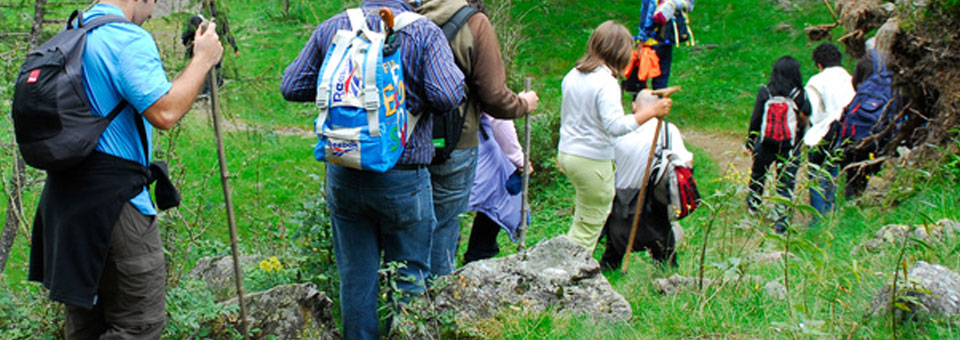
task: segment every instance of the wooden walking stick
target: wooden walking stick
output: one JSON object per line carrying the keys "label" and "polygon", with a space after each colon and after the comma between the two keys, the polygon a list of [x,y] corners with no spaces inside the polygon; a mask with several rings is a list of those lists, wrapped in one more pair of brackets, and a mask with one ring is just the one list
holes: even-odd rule
{"label": "wooden walking stick", "polygon": [[[639,221],[643,206],[645,195],[648,188],[650,172],[658,141],[660,132],[663,122],[662,118],[656,117],[657,123],[648,158],[638,199],[635,211],[626,251],[623,260],[621,270],[622,275],[626,275],[629,265],[629,259],[633,249],[633,244],[635,240]],[[676,86],[652,91],[653,94],[663,97],[668,97],[674,93],[679,91],[680,87]]]}
{"label": "wooden walking stick", "polygon": [[[518,247],[518,251],[525,252],[526,246],[526,231],[528,227],[528,218],[530,211],[528,200],[530,165],[530,151],[531,127],[529,119],[530,112],[524,115],[524,121],[525,131],[523,172],[522,191],[521,223],[519,228]],[[531,77],[526,77],[524,81],[524,87],[525,91],[530,91],[531,87]]]}
{"label": "wooden walking stick", "polygon": [[[240,308],[240,317],[241,333],[244,339],[248,339],[248,328],[246,314],[246,307],[243,299],[244,294],[242,276],[239,259],[238,240],[229,182],[231,176],[228,172],[220,126],[220,121],[218,115],[219,107],[218,86],[216,72],[216,65],[209,70],[208,81],[210,85],[210,109],[213,122],[218,155],[222,187],[224,196],[229,229],[233,263],[238,301]],[[205,31],[211,21],[204,21],[201,27],[201,32]]]}

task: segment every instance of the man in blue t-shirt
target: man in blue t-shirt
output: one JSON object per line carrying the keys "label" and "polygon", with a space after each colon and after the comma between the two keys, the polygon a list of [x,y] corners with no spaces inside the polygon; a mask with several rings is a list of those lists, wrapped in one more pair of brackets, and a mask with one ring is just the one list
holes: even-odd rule
{"label": "man in blue t-shirt", "polygon": [[153,36],[139,25],[151,17],[156,0],[102,0],[81,16],[84,23],[105,15],[125,17],[130,22],[110,23],[91,30],[88,34],[83,55],[84,87],[94,115],[106,116],[116,107],[125,107],[103,133],[93,154],[78,167],[65,172],[49,172],[35,222],[29,279],[42,282],[50,291],[50,298],[66,305],[66,339],[88,338],[159,339],[165,323],[165,267],[155,208],[146,187],[153,127],[168,130],[181,119],[190,108],[204,83],[207,72],[220,61],[223,49],[213,26],[195,36],[194,56],[180,76],[171,82],[167,79]]}

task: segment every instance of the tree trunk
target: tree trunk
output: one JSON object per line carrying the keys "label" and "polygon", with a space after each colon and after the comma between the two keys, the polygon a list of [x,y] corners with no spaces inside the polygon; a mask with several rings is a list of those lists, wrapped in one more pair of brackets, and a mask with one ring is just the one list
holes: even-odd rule
{"label": "tree trunk", "polygon": [[39,42],[40,35],[43,22],[44,12],[44,8],[48,0],[36,0],[33,24],[31,28],[31,33],[30,44],[31,48],[38,46]]}
{"label": "tree trunk", "polygon": [[10,186],[12,189],[8,198],[8,204],[4,226],[0,239],[0,272],[3,272],[16,237],[17,231],[21,222],[20,218],[23,214],[22,207],[22,188],[25,181],[25,166],[18,152],[15,156],[14,173],[10,181]]}
{"label": "tree trunk", "polygon": [[[11,190],[8,197],[8,202],[4,226],[2,232],[0,232],[0,272],[4,271],[9,255],[16,237],[16,234],[20,224],[26,222],[20,220],[23,216],[22,205],[22,197],[23,187],[26,182],[26,178],[25,165],[18,151],[14,150],[14,159],[13,176],[11,176],[10,185]],[[34,48],[39,45],[39,41],[43,22],[44,10],[47,0],[36,0],[34,18],[31,28],[30,39],[30,49]]]}

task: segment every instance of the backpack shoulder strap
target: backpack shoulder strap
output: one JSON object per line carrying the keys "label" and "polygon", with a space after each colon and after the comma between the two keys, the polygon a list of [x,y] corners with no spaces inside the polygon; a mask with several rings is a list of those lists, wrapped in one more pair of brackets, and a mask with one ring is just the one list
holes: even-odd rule
{"label": "backpack shoulder strap", "polygon": [[394,23],[394,30],[399,31],[416,21],[424,17],[421,15],[411,11],[406,11],[408,12],[403,12],[395,16]]}
{"label": "backpack shoulder strap", "polygon": [[[394,31],[400,31],[414,22],[423,18],[423,16],[411,11],[406,11],[395,16],[394,21]],[[426,115],[424,114],[418,114],[408,110],[407,116],[408,120],[405,135],[408,140],[411,137],[420,119]]]}
{"label": "backpack shoulder strap", "polygon": [[452,40],[463,26],[466,24],[467,20],[475,14],[480,12],[477,9],[470,6],[463,6],[449,19],[440,27],[446,37],[448,42]]}
{"label": "backpack shoulder strap", "polygon": [[670,134],[670,130],[669,127],[670,123],[665,120],[663,122],[663,131],[661,132],[664,136],[663,141],[664,143],[664,147],[663,145],[664,150],[670,150],[672,147],[672,142]]}
{"label": "backpack shoulder strap", "polygon": [[[81,29],[85,31],[89,31],[93,29],[106,24],[115,23],[132,23],[125,18],[121,16],[115,15],[105,15],[92,19],[89,23],[79,25],[78,29]],[[83,20],[81,18],[77,20]]]}
{"label": "backpack shoulder strap", "polygon": [[794,100],[795,101],[798,96],[799,96],[800,92],[799,88],[793,88],[791,92],[790,93],[790,99]]}
{"label": "backpack shoulder strap", "polygon": [[112,122],[127,105],[129,103],[124,99],[122,99],[117,105],[106,117],[106,119]]}
{"label": "backpack shoulder strap", "polygon": [[350,26],[350,31],[356,31],[365,28],[366,26],[365,18],[361,8],[352,8],[347,10],[346,11]]}
{"label": "backpack shoulder strap", "polygon": [[[145,118],[139,114],[135,114],[134,118],[138,131],[141,143],[145,161],[145,166],[149,167],[150,161],[150,157],[147,138],[146,133],[145,125],[143,121]],[[124,99],[120,104],[125,104],[127,103]]]}

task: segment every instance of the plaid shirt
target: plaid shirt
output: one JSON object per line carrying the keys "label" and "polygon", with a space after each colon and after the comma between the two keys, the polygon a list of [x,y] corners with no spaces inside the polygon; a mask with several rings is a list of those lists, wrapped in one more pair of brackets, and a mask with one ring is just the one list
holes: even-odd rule
{"label": "plaid shirt", "polygon": [[[411,24],[398,33],[403,47],[401,58],[403,62],[404,82],[407,86],[407,109],[411,112],[446,112],[458,106],[464,98],[464,76],[456,65],[451,51],[441,30],[428,19],[423,18]],[[345,13],[340,13],[325,21],[318,26],[299,55],[285,70],[280,90],[287,101],[315,102],[319,72],[332,39],[338,29],[347,29],[349,21]],[[434,148],[432,142],[432,119],[420,119],[397,164],[429,164],[434,156]],[[367,26],[379,31],[381,19],[375,13],[381,7],[390,8],[396,14],[413,10],[405,1],[389,0],[364,0],[361,7],[366,15]]]}

